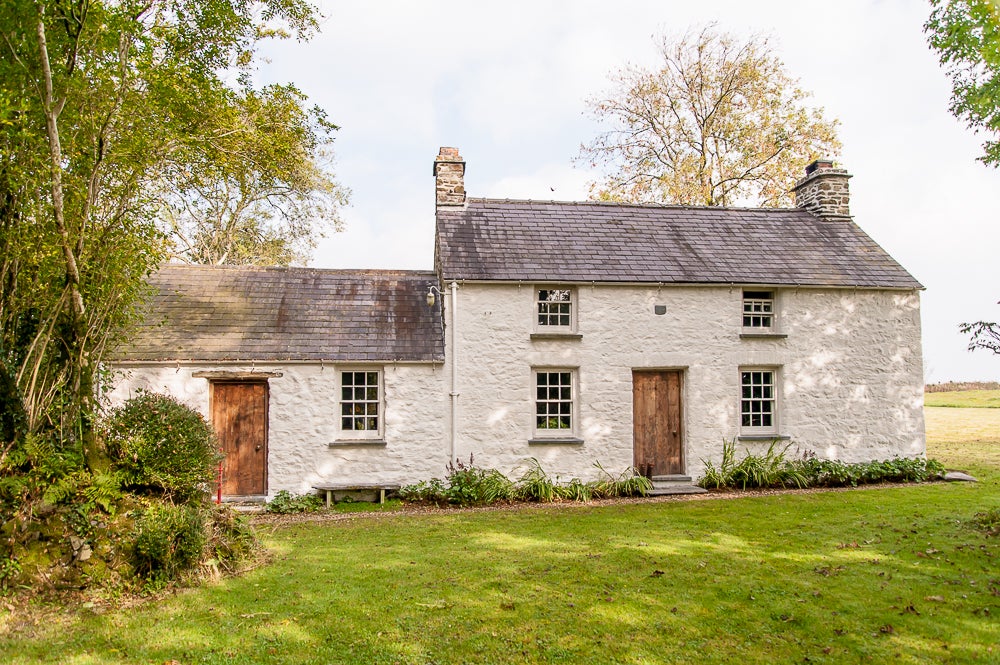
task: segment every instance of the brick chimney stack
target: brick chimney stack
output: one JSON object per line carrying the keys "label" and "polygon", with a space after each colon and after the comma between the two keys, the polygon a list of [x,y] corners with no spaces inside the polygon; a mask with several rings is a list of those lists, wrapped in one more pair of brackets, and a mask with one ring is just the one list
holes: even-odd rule
{"label": "brick chimney stack", "polygon": [[832,220],[850,219],[848,181],[851,177],[845,169],[834,168],[832,159],[818,159],[806,167],[806,176],[796,183],[793,189],[796,207],[805,209],[821,217]]}
{"label": "brick chimney stack", "polygon": [[435,158],[433,172],[436,179],[436,206],[460,206],[465,204],[466,198],[464,179],[465,163],[459,153],[458,149],[453,147],[440,147],[439,155]]}

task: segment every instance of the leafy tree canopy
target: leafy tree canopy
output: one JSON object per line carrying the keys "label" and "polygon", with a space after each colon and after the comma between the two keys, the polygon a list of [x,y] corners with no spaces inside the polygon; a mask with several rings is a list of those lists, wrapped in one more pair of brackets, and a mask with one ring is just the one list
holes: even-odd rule
{"label": "leafy tree canopy", "polygon": [[1000,167],[1000,3],[995,0],[931,0],[932,11],[924,27],[930,46],[935,50],[952,81],[952,94],[950,110],[957,118],[964,120],[969,128],[988,137],[983,144],[984,154],[977,159],[988,165]]}
{"label": "leafy tree canopy", "polygon": [[305,109],[305,96],[292,85],[270,85],[261,90],[235,91],[225,88],[214,91],[220,113],[206,119],[206,125],[179,149],[183,158],[162,174],[161,216],[172,239],[174,255],[184,261],[205,264],[285,265],[305,262],[316,241],[328,231],[341,228],[337,209],[347,201],[347,190],[338,185],[325,169],[333,131],[337,129],[319,108]]}
{"label": "leafy tree canopy", "polygon": [[[0,6],[0,249],[0,396],[17,414],[2,429],[29,433],[58,432],[59,446],[82,446],[91,468],[99,457],[93,434],[95,373],[106,350],[114,346],[138,311],[146,276],[170,249],[162,227],[164,192],[176,192],[174,201],[197,199],[190,192],[192,182],[209,190],[233,177],[270,186],[288,180],[287,172],[298,168],[297,180],[331,192],[331,185],[307,154],[331,127],[320,113],[301,109],[302,95],[288,85],[254,91],[248,83],[256,49],[262,37],[309,37],[317,27],[316,9],[305,0],[5,0]],[[265,114],[277,110],[278,142],[255,137],[270,130]],[[7,455],[15,444],[8,439],[0,450],[0,476],[12,472]],[[252,160],[237,152],[238,138],[254,137]],[[272,172],[257,170],[271,159],[265,147],[276,155]],[[282,152],[299,154],[299,160],[288,160]],[[230,164],[242,159],[243,172]]]}
{"label": "leafy tree canopy", "polygon": [[790,204],[790,189],[802,175],[804,166],[815,157],[834,157],[841,147],[836,135],[837,122],[824,119],[822,109],[805,106],[809,96],[787,72],[767,40],[756,36],[743,42],[711,25],[674,39],[664,36],[659,39],[660,65],[651,70],[629,65],[612,74],[613,89],[588,102],[593,116],[611,127],[582,148],[579,160],[604,169],[605,177],[591,186],[593,198],[633,202],[660,202],[695,205],[732,205],[749,200],[766,207]]}

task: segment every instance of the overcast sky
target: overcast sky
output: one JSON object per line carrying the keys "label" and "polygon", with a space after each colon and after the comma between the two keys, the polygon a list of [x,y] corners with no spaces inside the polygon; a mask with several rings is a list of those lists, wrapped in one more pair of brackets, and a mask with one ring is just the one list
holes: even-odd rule
{"label": "overcast sky", "polygon": [[811,102],[839,121],[843,151],[838,160],[851,174],[851,208],[855,221],[927,287],[922,298],[925,379],[929,382],[953,380],[1000,380],[1000,358],[981,351],[970,354],[956,326],[964,320],[1000,320],[1000,171],[977,163],[981,140],[948,113],[949,83],[921,32],[929,7],[916,0],[812,2],[776,0],[685,0],[548,2],[541,0],[488,3],[449,1],[322,2],[323,31],[309,43],[289,42],[267,47],[260,81],[294,82],[340,126],[335,145],[337,178],[353,191],[351,206],[344,211],[346,230],[323,241],[312,259],[314,267],[432,269],[434,220],[432,162],[440,146],[457,146],[467,163],[466,185],[469,196],[585,200],[591,173],[572,164],[580,146],[600,130],[585,113],[585,100],[608,88],[608,74],[624,64],[655,64],[654,33],[677,33],[715,21],[720,29],[742,36],[766,34],[791,75],[815,95]]}

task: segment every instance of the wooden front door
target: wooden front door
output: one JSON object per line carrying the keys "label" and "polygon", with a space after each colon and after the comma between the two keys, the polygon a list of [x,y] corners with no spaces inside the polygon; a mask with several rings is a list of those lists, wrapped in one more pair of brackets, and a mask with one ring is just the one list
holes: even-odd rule
{"label": "wooden front door", "polygon": [[683,474],[681,400],[681,371],[633,371],[634,465],[640,474],[648,476]]}
{"label": "wooden front door", "polygon": [[229,496],[265,495],[266,491],[267,432],[268,424],[268,386],[266,382],[212,382],[211,387],[211,410],[212,422],[224,455],[222,478],[222,494]]}

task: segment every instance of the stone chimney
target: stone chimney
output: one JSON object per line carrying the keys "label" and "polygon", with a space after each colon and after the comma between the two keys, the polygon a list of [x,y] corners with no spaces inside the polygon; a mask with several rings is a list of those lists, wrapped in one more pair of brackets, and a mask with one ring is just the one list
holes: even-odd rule
{"label": "stone chimney", "polygon": [[818,159],[806,167],[806,174],[793,188],[796,207],[805,209],[821,217],[832,220],[850,219],[848,181],[851,177],[845,169],[834,168],[832,159]]}
{"label": "stone chimney", "polygon": [[465,204],[466,198],[464,183],[465,164],[457,148],[449,147],[441,147],[439,153],[434,162],[433,172],[436,179],[436,206],[460,206]]}

